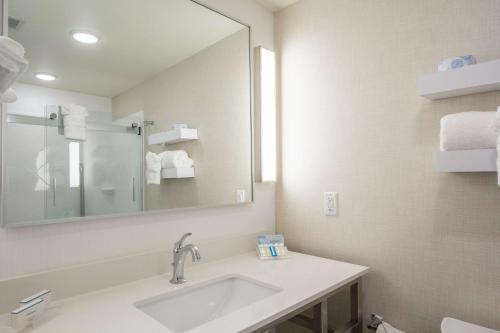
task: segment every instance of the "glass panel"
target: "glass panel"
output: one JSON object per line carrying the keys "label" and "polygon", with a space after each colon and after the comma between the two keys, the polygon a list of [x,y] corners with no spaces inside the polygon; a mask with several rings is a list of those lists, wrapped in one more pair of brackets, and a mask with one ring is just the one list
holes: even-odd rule
{"label": "glass panel", "polygon": [[23,222],[36,221],[40,221],[45,219],[45,196],[50,187],[50,181],[46,176],[46,152],[44,142],[44,127],[30,124],[14,123],[7,122],[5,129],[4,162],[3,196],[4,200],[3,208],[4,220],[15,225]]}
{"label": "glass panel", "polygon": [[142,209],[141,178],[141,148],[142,142],[141,137],[133,132],[114,132],[98,130],[89,130],[87,140],[84,144],[83,162],[84,173],[85,211],[86,215],[98,215],[137,212]]}
{"label": "glass panel", "polygon": [[[45,180],[50,184],[48,189],[45,192],[45,219],[51,219],[75,217],[81,216],[80,195],[80,187],[70,187],[70,144],[74,142],[66,139],[59,127],[45,126],[45,149],[46,155]],[[45,118],[49,119],[51,114],[58,115],[59,119],[59,106],[47,106],[46,111]]]}
{"label": "glass panel", "polygon": [[[141,180],[141,167],[140,162],[142,139],[135,131],[125,126],[113,125],[111,121],[111,116],[105,112],[89,112],[85,141],[67,140],[61,127],[46,127],[45,138],[48,166],[45,178],[50,180],[50,186],[46,192],[45,203],[45,218],[50,219],[137,212],[142,209]],[[54,113],[60,117],[58,106],[47,106],[46,117],[50,118]]]}

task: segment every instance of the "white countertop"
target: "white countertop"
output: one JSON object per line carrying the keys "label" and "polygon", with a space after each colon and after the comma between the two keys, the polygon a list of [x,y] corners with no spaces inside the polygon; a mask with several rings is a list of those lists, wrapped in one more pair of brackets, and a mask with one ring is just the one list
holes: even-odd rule
{"label": "white countertop", "polygon": [[[185,333],[224,333],[251,332],[301,307],[318,298],[331,292],[368,273],[367,267],[296,253],[289,252],[289,259],[282,260],[260,261],[253,252],[223,260],[186,268],[185,275],[189,282],[181,285],[173,285],[169,283],[170,275],[158,276],[54,302],[54,308],[50,310],[47,315],[35,328],[25,329],[22,333],[94,333],[98,332],[113,333],[174,333],[134,306],[135,302],[182,288],[188,287],[229,274],[238,274],[282,288],[283,291],[236,311],[188,331]],[[17,332],[7,327],[8,315],[0,317],[0,332],[10,333]]]}

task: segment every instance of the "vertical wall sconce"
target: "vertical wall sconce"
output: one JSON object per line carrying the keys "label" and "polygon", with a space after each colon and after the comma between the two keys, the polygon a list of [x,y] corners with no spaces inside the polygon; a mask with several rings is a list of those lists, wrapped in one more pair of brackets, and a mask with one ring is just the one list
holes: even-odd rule
{"label": "vertical wall sconce", "polygon": [[277,134],[276,89],[276,60],[274,52],[258,46],[255,50],[255,99],[256,103],[255,107],[256,147],[256,176],[257,181],[266,182],[275,182],[277,177]]}

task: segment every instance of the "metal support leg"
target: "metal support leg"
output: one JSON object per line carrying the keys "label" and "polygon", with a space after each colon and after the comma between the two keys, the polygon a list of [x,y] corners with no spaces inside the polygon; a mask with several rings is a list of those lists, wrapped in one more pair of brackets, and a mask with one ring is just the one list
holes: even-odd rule
{"label": "metal support leg", "polygon": [[328,317],[327,304],[327,300],[325,300],[320,303],[314,306],[313,311],[314,316],[313,319],[313,332],[316,333],[328,333]]}
{"label": "metal support leg", "polygon": [[359,305],[360,303],[360,294],[359,287],[360,281],[359,281],[354,284],[350,286],[350,303],[351,323],[355,323],[359,324],[352,330],[355,332],[361,332],[362,326],[362,317]]}
{"label": "metal support leg", "polygon": [[[361,302],[361,278],[349,284],[330,293],[296,310],[253,332],[256,333],[267,333],[268,330],[286,321],[290,321],[299,326],[317,333],[361,333],[363,328],[362,321],[362,315],[360,306]],[[334,330],[328,330],[328,322],[327,299],[333,296],[339,292],[348,289],[350,294],[350,320]],[[312,319],[309,313],[304,313],[304,311],[312,308],[313,312]]]}
{"label": "metal support leg", "polygon": [[359,300],[358,283],[356,283],[350,286],[350,306],[351,320],[356,321],[358,321],[359,317],[359,307],[358,309]]}

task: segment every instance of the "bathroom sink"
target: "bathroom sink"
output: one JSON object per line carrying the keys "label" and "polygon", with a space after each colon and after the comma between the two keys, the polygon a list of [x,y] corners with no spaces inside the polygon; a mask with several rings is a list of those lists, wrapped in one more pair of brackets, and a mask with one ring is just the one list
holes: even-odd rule
{"label": "bathroom sink", "polygon": [[242,276],[236,275],[231,275],[204,283],[161,295],[135,303],[136,307],[174,332],[184,332],[249,305],[277,293],[282,289]]}

